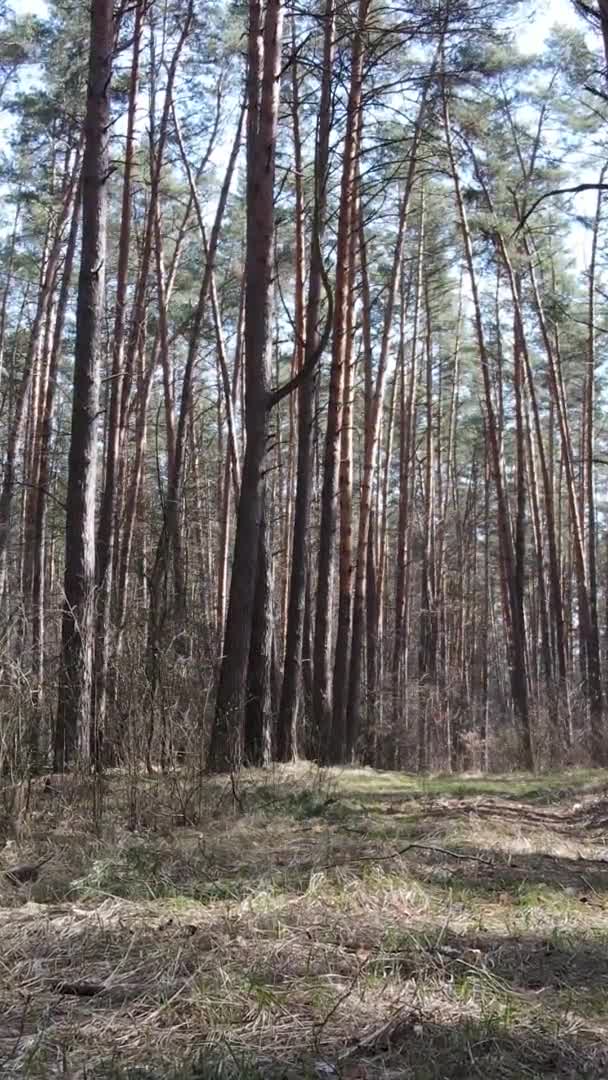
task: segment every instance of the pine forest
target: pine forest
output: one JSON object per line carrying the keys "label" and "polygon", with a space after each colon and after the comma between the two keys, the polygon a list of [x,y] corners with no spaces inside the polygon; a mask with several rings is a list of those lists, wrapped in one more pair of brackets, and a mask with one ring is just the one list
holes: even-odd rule
{"label": "pine forest", "polygon": [[361,1080],[596,1077],[608,1076],[608,921],[608,0],[194,0],[0,0],[0,1075],[81,1080]]}
{"label": "pine forest", "polygon": [[0,610],[2,685],[0,768],[19,772],[132,762],[164,768],[194,756],[212,771],[305,757],[323,764],[356,762],[411,770],[527,767],[607,759],[608,549],[604,294],[607,256],[604,218],[608,16],[581,3],[576,24],[550,27],[538,53],[517,47],[535,25],[535,11],[524,4],[325,2],[308,12],[271,0],[265,6],[187,0],[92,4],[91,19],[76,0],[54,0],[44,18],[3,12],[1,81],[2,139]]}

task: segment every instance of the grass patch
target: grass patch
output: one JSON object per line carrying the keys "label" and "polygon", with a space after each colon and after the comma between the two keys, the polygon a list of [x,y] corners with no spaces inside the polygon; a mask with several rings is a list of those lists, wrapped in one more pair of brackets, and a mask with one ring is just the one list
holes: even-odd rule
{"label": "grass patch", "polygon": [[[234,800],[230,785],[220,779],[199,790],[183,777],[145,779],[135,797],[119,774],[106,782],[103,819],[92,828],[81,799],[35,800],[18,850],[4,852],[5,865],[55,852],[36,883],[18,891],[6,883],[0,893],[0,1074],[8,1079],[62,1075],[96,1078],[291,1080],[335,1076],[348,1080],[492,1077],[605,1077],[608,1073],[608,870],[605,833],[597,823],[608,774],[580,770],[538,778],[412,777],[364,770],[320,771],[292,768],[243,776]],[[191,812],[182,814],[186,791]]]}
{"label": "grass patch", "polygon": [[347,770],[337,776],[336,783],[339,789],[360,793],[365,802],[378,797],[382,799],[399,798],[441,797],[470,799],[486,796],[496,796],[511,801],[519,800],[541,805],[554,803],[560,799],[571,797],[584,793],[592,794],[607,790],[606,772],[601,769],[580,769],[546,773],[540,776],[525,773],[489,776],[456,776],[449,774],[444,775],[422,776],[385,772],[369,769]]}

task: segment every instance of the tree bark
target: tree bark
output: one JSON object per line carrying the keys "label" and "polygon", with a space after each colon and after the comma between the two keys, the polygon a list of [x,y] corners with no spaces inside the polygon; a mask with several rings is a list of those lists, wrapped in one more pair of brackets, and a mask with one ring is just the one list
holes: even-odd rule
{"label": "tree bark", "polygon": [[[40,455],[38,464],[34,524],[32,580],[32,643],[34,678],[34,700],[36,723],[40,723],[44,702],[45,593],[51,590],[44,571],[46,540],[46,523],[51,471],[50,467],[51,437],[57,387],[57,376],[78,235],[81,211],[81,199],[78,195],[75,202],[65,258],[62,281],[58,300],[40,437]],[[35,733],[36,750],[38,746],[39,733]]]}
{"label": "tree bark", "polygon": [[264,487],[263,469],[268,434],[270,399],[270,351],[272,328],[274,212],[274,171],[278,116],[283,19],[283,0],[268,0],[263,31],[261,27],[261,12],[258,0],[250,0],[248,93],[247,222],[245,334],[246,409],[245,416],[247,438],[237,516],[235,548],[223,652],[208,762],[211,771],[225,771],[239,765],[242,757],[247,668],[251,639]]}
{"label": "tree bark", "polygon": [[94,722],[99,733],[105,731],[107,692],[108,664],[110,644],[110,606],[113,583],[114,551],[116,536],[116,498],[118,463],[120,447],[120,407],[122,392],[131,229],[131,209],[135,131],[144,0],[137,0],[132,50],[119,239],[115,311],[112,346],[112,359],[104,483],[100,504],[96,551],[97,617],[95,649],[95,683]]}
{"label": "tree bark", "polygon": [[110,87],[114,43],[113,0],[92,0],[82,199],[82,248],[77,304],[73,399],[67,490],[64,590],[62,626],[61,670],[55,741],[55,766],[61,770],[74,759],[76,751],[83,766],[89,762],[91,749],[91,715],[94,632],[95,542],[95,512],[99,359],[101,350],[106,260],[106,223],[110,113]]}
{"label": "tree bark", "polygon": [[485,425],[497,501],[498,529],[505,597],[505,610],[508,622],[509,660],[512,699],[518,723],[522,762],[525,768],[534,769],[534,756],[528,704],[525,639],[518,613],[521,601],[518,596],[513,541],[503,471],[500,428],[497,422],[490,373],[490,359],[484,330],[479,292],[467,216],[453,148],[447,91],[444,84],[443,93],[443,111],[446,145],[462,233],[464,252],[470,283],[484,394]]}
{"label": "tree bark", "polygon": [[335,311],[333,333],[328,412],[324,453],[318,567],[317,597],[314,640],[313,716],[318,729],[318,759],[325,764],[330,760],[332,744],[331,628],[334,594],[335,535],[337,522],[337,482],[344,361],[350,314],[349,298],[351,230],[354,224],[354,209],[356,166],[358,151],[359,115],[361,107],[366,24],[370,0],[359,0],[356,28],[352,44],[351,74],[344,145],[336,258]]}
{"label": "tree bark", "polygon": [[368,538],[372,508],[373,487],[377,464],[379,432],[384,400],[387,367],[396,300],[398,296],[402,270],[403,250],[417,161],[417,154],[426,99],[425,90],[417,118],[408,166],[408,170],[400,206],[398,230],[387,294],[380,351],[369,416],[366,421],[363,470],[360,499],[350,665],[348,711],[347,749],[351,754],[356,746],[361,723],[361,686],[362,652],[364,635],[365,593],[367,573]]}
{"label": "tree bark", "polygon": [[[312,370],[298,389],[298,451],[292,549],[283,679],[277,726],[277,756],[280,761],[288,761],[294,753],[294,737],[297,718],[299,682],[301,673],[306,595],[306,573],[312,480],[312,446],[315,379]],[[335,0],[326,0],[324,12],[324,35],[323,68],[318,120],[318,136],[315,165],[315,198],[313,214],[308,295],[306,310],[304,367],[310,369],[319,346],[319,323],[323,275],[322,250],[327,194],[327,183],[332,112],[331,97],[335,26]]]}

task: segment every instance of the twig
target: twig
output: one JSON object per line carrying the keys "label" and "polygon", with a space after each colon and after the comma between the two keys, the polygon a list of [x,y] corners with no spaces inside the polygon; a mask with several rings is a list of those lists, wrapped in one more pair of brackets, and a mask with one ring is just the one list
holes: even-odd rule
{"label": "twig", "polygon": [[359,966],[345,991],[340,995],[331,1008],[319,1024],[314,1026],[314,1045],[316,1054],[321,1055],[320,1044],[320,1039],[323,1031],[331,1019],[345,1002],[354,992],[362,972],[367,964],[367,960],[365,960]]}
{"label": "twig", "polygon": [[429,851],[445,855],[458,860],[468,860],[478,862],[485,865],[492,866],[494,865],[493,861],[471,854],[460,853],[437,846],[413,842],[403,848],[393,853],[386,855],[376,855],[362,856],[355,859],[347,860],[343,863],[335,863],[323,865],[320,869],[332,869],[340,866],[368,862],[375,862],[386,861],[397,858],[414,849]]}
{"label": "twig", "polygon": [[[410,848],[418,848],[446,855],[454,859],[475,861],[485,865],[494,866],[493,860],[470,854],[453,852],[455,851],[436,846],[414,843],[407,846]],[[397,854],[402,854],[409,849],[406,848]]]}
{"label": "twig", "polygon": [[585,885],[596,898],[598,902],[589,901],[587,898],[580,898],[581,902],[585,903],[589,906],[605,910],[605,905],[601,896],[590,881],[584,875],[580,875],[582,881]]}

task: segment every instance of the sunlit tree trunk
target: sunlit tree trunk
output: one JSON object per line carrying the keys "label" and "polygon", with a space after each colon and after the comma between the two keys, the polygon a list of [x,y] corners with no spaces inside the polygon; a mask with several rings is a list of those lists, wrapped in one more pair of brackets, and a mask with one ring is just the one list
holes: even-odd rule
{"label": "sunlit tree trunk", "polygon": [[376,474],[381,417],[383,412],[387,369],[396,302],[398,298],[402,266],[404,240],[416,168],[419,139],[426,98],[425,93],[420,109],[414,133],[404,191],[400,202],[398,230],[387,294],[380,352],[369,413],[366,419],[363,472],[360,496],[352,636],[349,683],[347,750],[352,753],[358,739],[361,722],[361,675],[364,632],[365,591],[367,575],[366,561],[369,549],[368,538],[372,508],[373,491]]}
{"label": "sunlit tree trunk", "polygon": [[413,471],[412,464],[416,417],[416,398],[419,374],[418,351],[418,333],[422,292],[422,270],[424,227],[424,217],[421,211],[419,219],[417,252],[415,270],[410,276],[407,293],[413,288],[414,292],[409,371],[406,380],[406,354],[405,333],[406,315],[410,309],[409,297],[402,285],[400,325],[400,380],[399,397],[400,401],[399,446],[399,505],[397,522],[395,605],[392,669],[392,685],[394,718],[397,725],[402,715],[406,719],[407,709],[404,705],[404,685],[407,679],[408,573],[410,554],[412,477]]}
{"label": "sunlit tree trunk", "polygon": [[110,131],[110,87],[114,42],[113,6],[111,0],[92,0],[91,26],[82,192],[82,243],[77,305],[73,400],[67,488],[64,602],[62,625],[61,665],[55,744],[56,766],[62,770],[77,754],[84,765],[90,758],[94,630],[95,554],[95,509],[97,450],[98,389],[106,263],[106,223],[109,137]]}
{"label": "sunlit tree trunk", "polygon": [[[277,729],[277,758],[282,761],[289,760],[294,750],[294,736],[298,712],[299,682],[301,673],[306,597],[306,572],[312,479],[313,408],[315,391],[315,378],[312,369],[298,390],[298,444],[293,533],[283,679]],[[315,197],[313,213],[308,293],[305,316],[304,367],[310,368],[319,347],[323,268],[321,248],[325,223],[332,109],[331,96],[335,25],[335,0],[326,0],[324,11],[324,32],[323,63],[315,167]]]}
{"label": "sunlit tree trunk", "polygon": [[338,473],[339,534],[338,591],[336,637],[333,674],[333,699],[330,756],[334,762],[345,762],[352,751],[352,743],[347,734],[348,675],[352,618],[352,594],[354,571],[353,532],[353,453],[354,373],[354,298],[358,231],[356,225],[358,210],[355,205],[350,232],[349,275],[347,309],[347,324],[343,360],[342,397],[340,409],[340,453]]}
{"label": "sunlit tree trunk", "polygon": [[344,378],[344,363],[350,315],[350,271],[351,231],[354,226],[355,189],[365,46],[365,32],[370,0],[359,0],[356,28],[353,38],[350,82],[343,156],[336,259],[335,306],[327,422],[324,454],[318,565],[318,575],[314,641],[313,713],[315,723],[318,727],[319,761],[330,760],[332,745],[332,688],[331,684],[332,620],[334,601],[334,555],[337,520],[337,487],[339,456],[342,390]]}
{"label": "sunlit tree trunk", "polygon": [[81,198],[76,197],[65,256],[61,287],[58,299],[45,399],[43,408],[38,467],[36,483],[36,497],[34,521],[32,583],[32,642],[34,681],[34,705],[36,730],[33,734],[33,753],[35,758],[39,748],[39,726],[45,702],[44,681],[45,633],[45,596],[50,593],[50,584],[45,573],[45,563],[47,532],[47,515],[51,474],[50,464],[52,427],[55,409],[58,370],[79,228],[81,207]]}
{"label": "sunlit tree trunk", "polygon": [[503,471],[500,436],[493,397],[489,355],[483,323],[479,291],[467,216],[453,148],[447,92],[444,85],[443,96],[443,115],[447,152],[461,228],[465,258],[471,290],[484,393],[485,423],[497,502],[498,529],[505,596],[505,610],[508,614],[508,634],[509,638],[511,691],[521,739],[522,763],[528,768],[534,768],[534,757],[528,704],[525,639],[519,617],[520,601],[518,597],[514,549]]}
{"label": "sunlit tree trunk", "polygon": [[112,593],[116,523],[116,494],[120,429],[119,414],[121,401],[127,312],[127,296],[131,233],[132,189],[136,113],[139,82],[139,69],[144,2],[139,0],[136,4],[127,118],[116,289],[116,302],[112,343],[112,362],[109,395],[108,426],[104,478],[100,504],[96,551],[97,613],[95,651],[95,692],[94,723],[101,736],[105,730],[108,666],[110,643],[110,601]]}
{"label": "sunlit tree trunk", "polygon": [[[588,317],[588,365],[584,386],[584,427],[585,441],[583,449],[584,475],[585,482],[583,496],[586,513],[586,531],[589,599],[590,637],[586,644],[591,703],[591,730],[594,760],[605,765],[608,753],[604,724],[600,637],[598,609],[597,540],[596,502],[594,477],[596,384],[596,304],[598,245],[601,222],[603,192],[599,190],[593,229],[593,236],[589,274]],[[608,24],[605,18],[608,13],[608,3],[605,3],[602,15],[605,39],[608,44]],[[607,166],[601,171],[600,182],[604,182]]]}
{"label": "sunlit tree trunk", "polygon": [[209,750],[209,766],[213,772],[227,770],[241,763],[247,669],[250,646],[258,565],[260,531],[263,511],[263,469],[269,425],[270,387],[270,355],[272,327],[274,211],[274,169],[278,116],[283,17],[282,0],[268,0],[262,32],[260,3],[250,0],[249,13],[248,127],[247,132],[247,219],[245,347],[246,401],[245,419],[247,436],[237,517],[234,559],[214,722]]}

